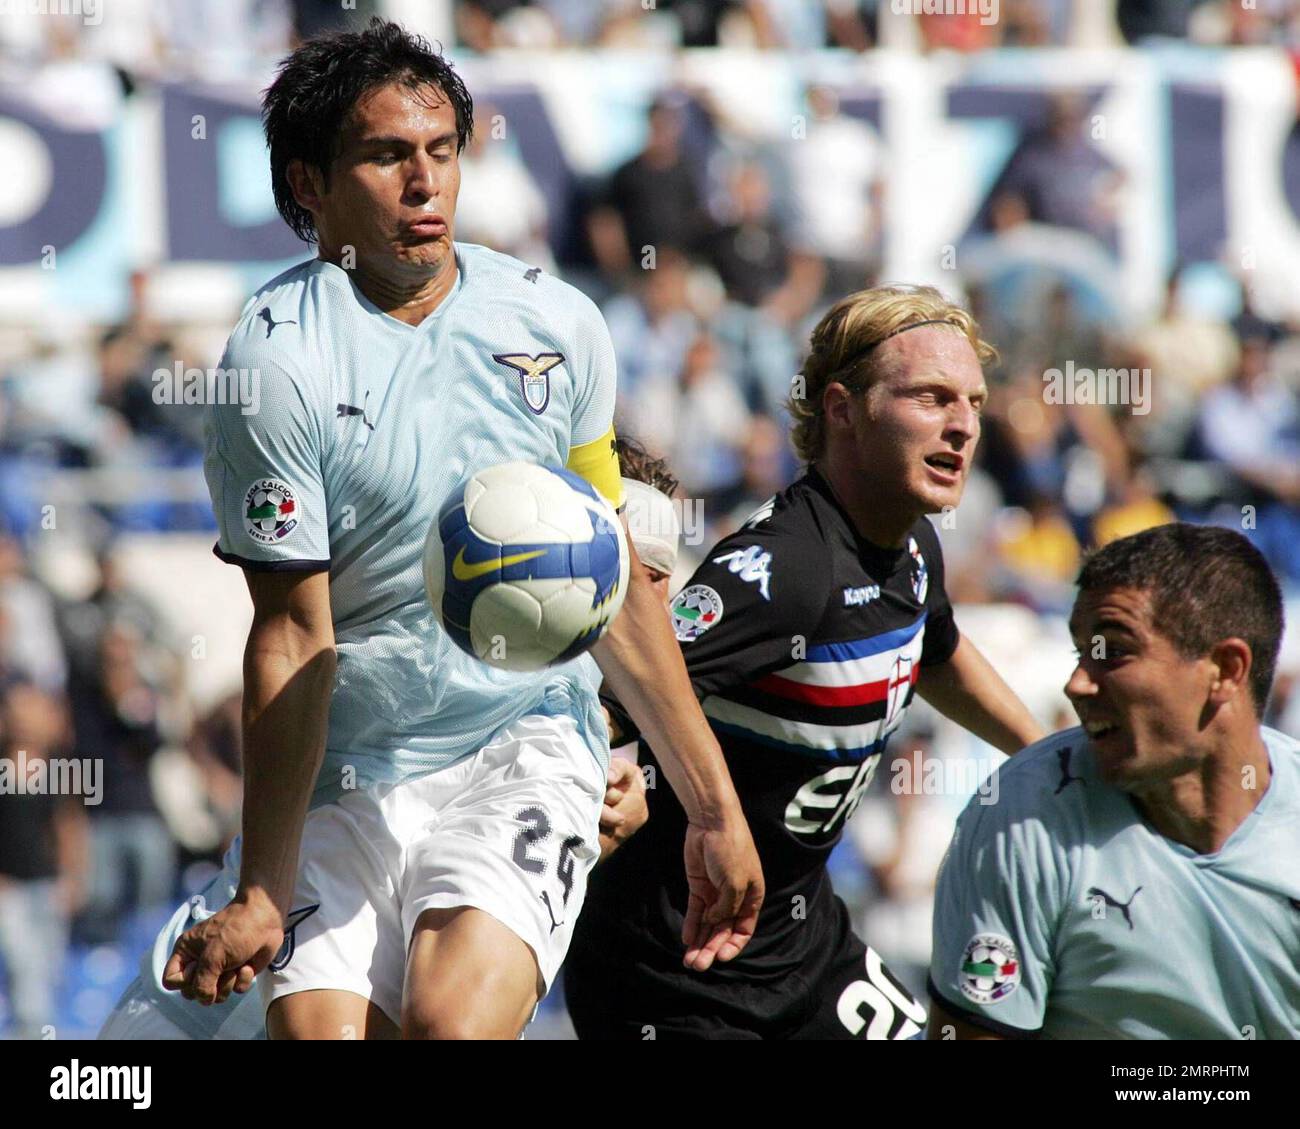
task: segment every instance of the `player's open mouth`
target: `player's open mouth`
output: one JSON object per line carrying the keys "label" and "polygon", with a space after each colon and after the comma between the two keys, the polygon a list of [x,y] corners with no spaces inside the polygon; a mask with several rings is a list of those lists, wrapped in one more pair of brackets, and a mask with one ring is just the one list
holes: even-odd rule
{"label": "player's open mouth", "polygon": [[1119,730],[1119,726],[1113,723],[1097,721],[1092,721],[1084,724],[1085,730],[1090,738],[1099,739],[1103,738]]}
{"label": "player's open mouth", "polygon": [[964,461],[962,456],[952,453],[938,453],[926,457],[924,461],[934,477],[945,482],[954,483],[958,480]]}

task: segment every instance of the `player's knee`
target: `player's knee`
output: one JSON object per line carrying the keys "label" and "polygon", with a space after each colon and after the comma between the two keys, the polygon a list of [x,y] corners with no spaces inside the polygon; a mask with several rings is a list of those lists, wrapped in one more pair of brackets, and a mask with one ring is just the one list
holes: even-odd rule
{"label": "player's knee", "polygon": [[476,1006],[476,997],[462,998],[435,998],[412,1002],[403,1009],[402,1024],[403,1039],[430,1040],[453,1040],[460,1041],[516,1038],[523,1023],[515,1024],[488,1000],[483,1000]]}

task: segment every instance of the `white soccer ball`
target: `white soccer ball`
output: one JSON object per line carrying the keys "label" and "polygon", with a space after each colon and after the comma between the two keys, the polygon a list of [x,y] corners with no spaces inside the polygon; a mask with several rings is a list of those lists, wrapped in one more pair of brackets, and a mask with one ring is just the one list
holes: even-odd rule
{"label": "white soccer ball", "polygon": [[448,501],[427,535],[423,562],[426,591],[437,621],[460,648],[495,668],[516,671],[533,671],[578,657],[598,641],[622,606],[628,583],[630,558],[623,525],[613,507],[587,482],[572,472],[515,461],[477,473]]}

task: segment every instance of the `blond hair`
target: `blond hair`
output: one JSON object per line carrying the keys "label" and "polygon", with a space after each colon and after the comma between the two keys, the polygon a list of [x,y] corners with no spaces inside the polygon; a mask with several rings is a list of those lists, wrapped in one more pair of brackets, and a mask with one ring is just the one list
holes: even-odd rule
{"label": "blond hair", "polygon": [[968,311],[946,299],[937,289],[929,286],[886,285],[855,292],[836,303],[812,330],[809,352],[787,405],[793,422],[792,442],[799,457],[809,463],[822,455],[825,441],[824,391],[831,382],[840,382],[851,392],[865,391],[879,375],[879,365],[874,352],[875,346],[897,333],[924,323],[947,323],[965,335],[982,365],[997,359],[997,351],[980,337],[979,325]]}

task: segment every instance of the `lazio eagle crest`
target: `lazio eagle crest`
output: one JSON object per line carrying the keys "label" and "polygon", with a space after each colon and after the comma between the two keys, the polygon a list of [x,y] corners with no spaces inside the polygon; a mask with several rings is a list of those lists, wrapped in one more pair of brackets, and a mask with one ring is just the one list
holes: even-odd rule
{"label": "lazio eagle crest", "polygon": [[523,398],[529,410],[536,414],[542,414],[549,404],[550,392],[549,371],[565,361],[563,354],[550,352],[533,355],[524,353],[504,354],[493,354],[494,360],[515,370],[519,374]]}

